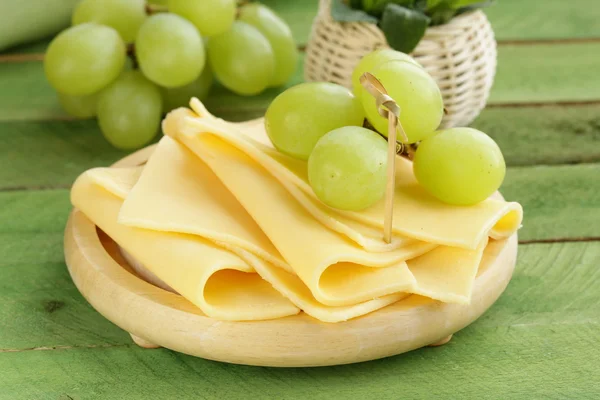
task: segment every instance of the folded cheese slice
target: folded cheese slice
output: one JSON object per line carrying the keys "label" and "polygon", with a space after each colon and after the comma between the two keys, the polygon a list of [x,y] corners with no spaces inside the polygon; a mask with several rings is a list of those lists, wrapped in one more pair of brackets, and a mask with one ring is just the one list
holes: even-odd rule
{"label": "folded cheese slice", "polygon": [[[393,224],[394,232],[406,237],[431,243],[475,250],[487,236],[497,239],[509,237],[519,228],[522,220],[522,208],[518,203],[492,198],[470,207],[448,205],[429,195],[417,182],[412,172],[412,163],[399,157],[397,162],[395,202]],[[293,184],[308,197],[321,204],[317,199],[308,182],[306,163],[283,155],[266,145],[258,120],[253,122],[250,129],[239,129],[239,125],[228,123],[211,115],[197,99],[193,99],[191,104],[195,111],[195,115],[184,109],[176,110],[165,121],[163,125],[164,133],[190,137],[208,133],[215,135],[244,152],[265,168],[289,190]],[[386,251],[390,248],[380,240],[378,244],[368,238],[356,239],[364,235],[354,227],[344,223],[343,217],[381,229],[383,224],[384,200],[367,209],[359,212],[336,210],[326,207],[307,207],[306,201],[295,195],[313,216],[330,228],[345,235],[370,251]],[[390,246],[397,247],[405,244],[401,242],[394,241]],[[244,131],[256,136],[258,140],[249,137]]]}
{"label": "folded cheese slice", "polygon": [[123,201],[123,197],[131,187],[132,179],[139,175],[139,169],[101,169],[91,170],[80,176],[73,186],[71,193],[72,203],[138,261],[149,268],[156,276],[200,308],[207,316],[222,320],[260,320],[278,318],[296,314],[301,310],[260,277],[249,264],[236,255],[204,239],[192,235],[164,232],[128,227],[117,222],[117,217]]}
{"label": "folded cheese slice", "polygon": [[224,242],[246,250],[282,268],[289,268],[277,250],[251,217],[208,167],[188,150],[170,138],[165,136],[160,142],[133,188],[127,195],[119,214],[119,223],[135,227],[199,235],[210,240]]}
{"label": "folded cheese slice", "polygon": [[[403,240],[403,245],[389,252],[369,252],[333,230],[327,229],[302,206],[297,196],[300,191],[283,185],[251,157],[223,140],[207,128],[206,135],[189,135],[176,131],[170,133],[179,139],[206,163],[236,197],[274,244],[294,271],[311,291],[314,297],[321,303],[332,306],[357,303],[368,299],[402,291],[413,293],[427,292],[429,297],[439,300],[466,303],[470,298],[470,288],[484,247],[480,246],[473,250],[456,248],[440,249],[435,254],[450,254],[469,262],[460,269],[432,269],[429,276],[448,281],[440,271],[454,274],[455,290],[449,285],[441,285],[439,291],[432,290],[430,286],[422,288],[403,260],[410,260],[439,246],[415,240]],[[176,127],[178,122],[167,119],[167,131]],[[154,175],[152,182],[157,183],[162,179]],[[145,192],[144,197],[151,196],[151,192]],[[360,223],[353,221],[355,225],[364,228]],[[375,233],[374,227],[366,227]],[[423,281],[427,282],[427,276],[423,275]]]}
{"label": "folded cheese slice", "polygon": [[[102,184],[108,188],[116,182],[122,187],[119,191],[126,199],[120,211],[120,222],[137,227],[184,233],[192,233],[219,240],[221,246],[226,247],[254,266],[259,274],[302,309],[308,305],[310,314],[320,319],[329,321],[333,318],[343,318],[358,309],[346,310],[339,309],[333,316],[331,308],[324,307],[310,296],[299,296],[303,293],[312,293],[296,276],[275,271],[271,274],[263,267],[257,267],[257,262],[271,264],[260,253],[249,250],[235,236],[241,229],[231,223],[238,218],[246,227],[240,231],[264,234],[253,227],[254,221],[247,219],[246,211],[237,206],[225,207],[216,207],[213,203],[231,204],[230,194],[207,166],[183,146],[167,136],[159,143],[139,179],[131,173],[131,182],[124,182],[125,179],[103,179]],[[452,302],[469,302],[470,288],[479,260],[477,251],[451,248],[444,246],[435,246],[437,258],[423,256],[408,260],[409,270],[418,272],[417,285],[406,291],[426,294],[434,299]],[[321,278],[321,284],[330,289],[354,290],[352,283],[358,281],[354,268],[345,268],[344,264],[328,268]],[[258,257],[249,260],[242,250],[246,250]],[[111,169],[96,170],[95,177],[102,171],[114,175]],[[361,308],[378,307],[378,303],[369,303]],[[198,184],[197,179],[205,179],[210,185]],[[284,270],[293,271],[289,265],[285,263]],[[455,267],[452,260],[461,261]],[[289,284],[293,284],[294,290],[290,290]],[[430,266],[425,260],[432,260]],[[288,288],[281,286],[287,282]],[[317,225],[319,230],[326,229]]]}
{"label": "folded cheese slice", "polygon": [[[233,178],[247,183],[247,187],[257,201],[253,203],[283,230],[269,246],[256,239],[265,235],[236,200],[231,201],[229,192],[208,166],[186,148],[169,137],[164,137],[147,163],[138,181],[127,196],[119,215],[119,222],[134,227],[175,232],[196,234],[216,241],[230,249],[240,249],[248,251],[269,264],[273,264],[271,259],[280,257],[278,251],[273,249],[281,242],[286,249],[294,248],[298,256],[296,269],[291,265],[287,257],[282,269],[297,275],[302,266],[318,263],[321,270],[307,286],[318,302],[328,306],[351,306],[389,295],[414,290],[415,280],[404,262],[395,260],[407,258],[398,250],[393,254],[379,253],[371,255],[339,235],[326,229],[302,210],[285,190],[279,192],[285,197],[275,198],[267,187],[263,190],[260,176],[253,176],[253,170],[237,163],[236,159],[228,160],[226,154],[217,155],[223,162],[235,168],[241,173]],[[311,230],[315,247],[309,252],[297,245],[296,239],[300,231]],[[297,212],[304,213],[305,224],[297,224],[298,214],[289,214],[290,207],[295,207]],[[369,262],[369,258],[373,258],[380,268],[371,268],[361,265]],[[254,246],[248,246],[246,242],[263,243],[258,252]],[[328,248],[327,243],[340,243],[341,247]],[[206,179],[207,185],[198,184],[197,179]],[[237,217],[243,226],[236,226]],[[263,174],[262,178],[269,178],[269,174]],[[322,257],[324,253],[330,254],[326,258]],[[218,202],[224,206],[217,207]]]}
{"label": "folded cheese slice", "polygon": [[[219,319],[244,320],[258,320],[274,318],[297,313],[300,309],[318,320],[334,323],[354,318],[384,307],[406,297],[407,293],[398,293],[349,306],[330,307],[317,302],[307,287],[297,276],[258,257],[236,245],[225,242],[207,242],[193,235],[170,232],[172,225],[162,226],[152,219],[161,213],[161,209],[156,209],[142,225],[152,225],[154,229],[135,228],[115,223],[119,203],[131,193],[143,171],[142,167],[128,168],[99,168],[88,171],[79,178],[72,189],[72,203],[119,244],[136,263],[143,264],[148,271],[194,303],[209,316]],[[190,220],[190,215],[172,210],[190,209],[189,202],[196,197],[177,197],[177,190],[171,198],[170,207],[162,210],[181,226],[185,226],[183,221]],[[157,146],[155,155],[147,165],[158,164],[164,167],[164,171],[170,170],[171,165],[161,163],[166,158],[160,157],[160,153],[176,149],[186,154],[183,146],[163,146],[165,139]],[[229,261],[233,270],[248,273],[245,275],[221,272],[205,277],[216,269],[210,265],[210,260],[218,260],[224,256],[219,265]],[[291,308],[262,283],[258,283],[256,274],[247,274],[254,271],[253,266],[267,283],[285,296],[297,308]],[[239,255],[244,264],[230,254],[223,254],[223,249]],[[154,196],[158,191],[151,191]]]}

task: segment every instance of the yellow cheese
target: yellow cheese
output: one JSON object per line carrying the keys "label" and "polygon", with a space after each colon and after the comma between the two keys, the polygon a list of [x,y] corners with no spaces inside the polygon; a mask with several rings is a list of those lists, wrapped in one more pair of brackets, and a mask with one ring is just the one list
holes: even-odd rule
{"label": "yellow cheese", "polygon": [[[72,190],[72,202],[148,270],[195,304],[208,315],[220,319],[245,320],[262,320],[299,312],[298,308],[291,309],[285,298],[310,315],[324,322],[338,322],[357,317],[386,306],[405,297],[407,293],[399,293],[348,306],[329,307],[317,302],[308,289],[298,277],[257,257],[240,247],[224,242],[217,245],[192,235],[169,232],[173,228],[168,225],[162,226],[152,219],[163,212],[182,226],[189,214],[176,211],[191,209],[188,201],[195,199],[194,195],[181,197],[179,190],[172,192],[172,197],[164,199],[170,207],[155,210],[147,221],[141,221],[144,226],[152,225],[153,229],[135,228],[116,223],[116,215],[119,208],[123,210],[122,199],[130,195],[140,174],[140,168],[99,168],[88,171],[77,180]],[[181,145],[165,146],[171,139],[164,137],[147,165],[157,164],[167,168],[171,164],[160,164],[170,156],[177,158],[178,151],[185,150]],[[230,261],[235,260],[225,272],[211,267],[211,260],[221,266]],[[159,172],[163,169],[149,168],[146,172]],[[187,187],[193,187],[193,182],[181,182]],[[273,288],[285,296],[275,296]],[[260,275],[251,274],[254,266]],[[239,255],[239,260],[225,249]],[[259,284],[259,275],[265,280]],[[155,190],[150,195],[158,195]]]}
{"label": "yellow cheese", "polygon": [[493,198],[471,207],[455,207],[440,202],[428,195],[414,179],[411,162],[398,158],[393,239],[391,245],[382,241],[383,202],[361,212],[347,212],[329,208],[318,200],[308,183],[306,162],[287,157],[274,149],[267,136],[261,119],[235,124],[214,118],[197,99],[191,103],[194,112],[182,108],[171,113],[162,124],[167,137],[163,138],[144,167],[90,170],[79,178],[72,190],[72,202],[149,271],[199,307],[207,316],[227,320],[259,320],[293,315],[301,310],[324,322],[338,322],[364,315],[401,299],[412,293],[445,302],[468,304],[476,274],[489,238],[500,239],[510,236],[519,228],[523,216],[520,205]]}
{"label": "yellow cheese", "polygon": [[[128,227],[117,223],[117,216],[123,200],[116,193],[105,190],[118,188],[126,189],[131,178],[136,176],[136,171],[99,169],[86,172],[77,180],[72,189],[71,202],[137,260],[150,269],[156,276],[200,308],[208,316],[223,320],[259,320],[277,318],[297,314],[300,310],[265,281],[244,261],[232,253],[196,236],[183,234],[163,232]],[[101,187],[96,182],[104,182]]]}
{"label": "yellow cheese", "polygon": [[[226,145],[225,150],[216,157],[234,173],[233,180],[247,184],[248,195],[254,200],[252,210],[265,215],[281,233],[272,238],[273,245],[258,238],[267,237],[235,200],[228,199],[231,195],[205,165],[181,145],[166,136],[160,142],[145,168],[138,182],[126,199],[120,213],[119,221],[130,226],[174,232],[197,234],[233,248],[241,248],[254,254],[271,264],[273,260],[281,257],[275,248],[281,246],[287,251],[283,268],[300,276],[318,301],[329,306],[349,306],[384,296],[414,290],[415,281],[403,260],[408,257],[399,249],[394,252],[370,254],[337,234],[324,228],[321,224],[304,211],[285,190],[273,191],[279,185],[269,186],[270,174],[257,174],[256,164],[244,165],[239,161],[251,161],[241,153],[237,152],[241,158],[228,158],[228,150],[236,152],[235,148]],[[298,245],[297,236],[311,236],[314,247],[310,252]],[[347,279],[330,279],[339,276],[345,269]],[[206,185],[197,183],[199,179],[209,179]],[[381,268],[369,268],[370,262]],[[297,218],[303,218],[306,223],[298,223]],[[306,278],[307,274],[312,274],[312,279]],[[312,267],[315,272],[306,272]],[[240,216],[239,225],[235,217]],[[257,244],[250,247],[247,243]],[[407,246],[407,252],[413,247]]]}
{"label": "yellow cheese", "polygon": [[[188,134],[181,122],[167,118],[165,130],[180,140],[206,162],[255,220],[272,241],[295,272],[309,288],[319,302],[332,306],[351,304],[368,299],[402,291],[414,293],[428,293],[429,297],[443,301],[469,302],[470,292],[464,292],[472,284],[483,249],[442,248],[433,254],[448,254],[462,261],[461,268],[453,269],[455,287],[441,285],[438,291],[433,289],[426,271],[418,267],[421,263],[415,263],[415,270],[421,272],[423,285],[404,269],[400,269],[399,261],[412,259],[436,247],[438,245],[400,237],[400,246],[388,252],[369,252],[345,239],[333,230],[324,229],[323,222],[310,212],[305,202],[308,198],[298,188],[275,179],[271,169],[267,170],[245,152],[239,151],[245,144],[233,146],[222,140],[221,134],[233,136],[228,127],[218,126],[218,120],[206,118],[207,124],[200,134]],[[368,228],[373,238],[377,234],[375,229],[353,220],[352,224],[360,229],[362,236]],[[334,223],[342,223],[350,226],[347,218],[333,214],[325,214]],[[324,214],[329,210],[318,204],[318,212]],[[431,277],[440,271],[431,270]],[[182,111],[184,118],[190,112]],[[314,200],[308,199],[309,203],[314,204]]]}
{"label": "yellow cheese", "polygon": [[[335,232],[325,228],[314,218],[264,169],[243,153],[212,135],[206,135],[201,138],[184,139],[184,143],[203,159],[240,202],[269,238],[302,281],[307,285],[316,299],[323,304],[331,306],[349,305],[400,291],[410,291],[414,289],[415,281],[403,260],[407,258],[402,249],[384,253],[370,253]],[[322,276],[332,273],[339,277],[340,270],[348,271],[346,280],[321,280]]]}
{"label": "yellow cheese", "polygon": [[455,247],[440,246],[425,254],[407,261],[408,266],[418,283],[417,288],[413,293],[429,297],[444,302],[466,304],[470,303],[472,288],[483,254],[488,242],[486,237],[474,251]]}
{"label": "yellow cheese", "polygon": [[130,226],[176,232],[195,234],[216,241],[226,242],[249,251],[270,262],[284,268],[288,266],[273,245],[250,216],[207,166],[182,146],[168,137],[164,137],[144,168],[144,172],[126,198],[119,215],[119,222]]}
{"label": "yellow cheese", "polygon": [[[396,185],[393,225],[394,232],[410,238],[436,244],[475,249],[488,236],[499,239],[508,237],[519,228],[522,220],[522,208],[518,203],[502,201],[492,198],[470,207],[454,206],[441,202],[428,194],[417,182],[412,172],[412,164],[404,159],[397,157]],[[318,201],[308,182],[306,163],[280,154],[264,145],[264,133],[260,133],[259,121],[253,121],[250,128],[245,130],[260,140],[253,140],[244,134],[239,124],[232,124],[216,118],[209,114],[200,102],[195,99],[191,104],[200,116],[195,118],[188,112],[173,112],[172,117],[178,122],[164,123],[165,133],[191,137],[206,134],[215,135],[244,152],[265,168],[287,188],[293,184],[314,200]],[[323,222],[340,219],[339,215],[379,228],[383,227],[384,202],[383,200],[366,210],[355,212],[327,209],[327,216],[314,216]],[[350,233],[347,225],[330,222],[325,225],[355,240],[359,232]],[[377,251],[370,242],[358,243],[371,251]],[[313,215],[320,210],[309,210]]]}

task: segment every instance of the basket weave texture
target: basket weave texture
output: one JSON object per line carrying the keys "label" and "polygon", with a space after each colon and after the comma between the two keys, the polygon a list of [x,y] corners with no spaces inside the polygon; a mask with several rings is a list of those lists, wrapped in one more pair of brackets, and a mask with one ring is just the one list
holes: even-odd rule
{"label": "basket weave texture", "polygon": [[[436,81],[442,93],[446,112],[441,127],[465,126],[474,120],[485,106],[495,75],[497,54],[494,33],[489,22],[484,13],[478,10],[455,17],[448,24],[427,28],[425,35],[411,54]],[[320,0],[319,10],[312,27],[311,37],[307,46],[304,72],[306,81],[329,81],[351,88],[351,76],[354,68],[362,57],[372,51],[380,48],[389,47],[382,31],[374,24],[357,22],[341,23],[333,20],[331,16],[331,0]]]}

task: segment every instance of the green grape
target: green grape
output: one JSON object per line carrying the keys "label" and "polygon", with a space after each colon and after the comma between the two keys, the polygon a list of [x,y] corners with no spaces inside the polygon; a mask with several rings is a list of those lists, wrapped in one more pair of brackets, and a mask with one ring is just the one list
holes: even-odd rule
{"label": "green grape", "polygon": [[168,0],[147,0],[147,3],[150,4],[158,5],[162,5],[166,6],[168,2]]}
{"label": "green grape", "polygon": [[[391,61],[382,65],[371,72],[381,83],[387,91],[390,97],[394,99],[401,109],[400,121],[408,138],[409,143],[417,142],[433,135],[443,118],[443,102],[440,90],[431,76],[423,69],[411,63],[400,61]],[[388,120],[378,114],[375,99],[362,87],[361,100],[368,120],[378,131],[387,136]]]}
{"label": "green grape", "polygon": [[224,33],[230,29],[234,21],[236,14],[236,0],[169,0],[167,2],[169,11],[181,16],[193,23],[203,36],[214,36]]}
{"label": "green grape", "polygon": [[359,101],[354,97],[351,91],[337,84],[321,82],[312,82],[297,85],[287,90],[275,98],[267,110],[265,117],[265,127],[269,137],[276,148],[281,152],[300,159],[307,160],[318,140],[332,130],[346,126],[362,126],[364,119],[364,112]]}
{"label": "green grape", "polygon": [[167,13],[159,13],[149,17],[139,30],[135,43],[136,54],[141,70],[148,79],[164,87],[176,87],[185,85],[190,83],[199,77],[205,65],[205,53],[203,40],[194,26],[188,21],[178,15]]}
{"label": "green grape", "polygon": [[44,57],[44,67],[46,76],[51,85],[59,92],[77,96],[88,95],[99,91],[119,76],[125,64],[126,52],[125,46],[117,31],[112,28],[92,23],[86,23],[69,28],[58,35],[50,44]]}
{"label": "green grape", "polygon": [[110,143],[120,149],[127,150],[139,148],[150,142],[158,131],[161,118],[162,102],[160,89],[147,79],[138,71],[125,71],[120,77],[100,94],[97,110],[98,121],[103,134]]}
{"label": "green grape", "polygon": [[188,107],[191,97],[195,97],[203,101],[207,96],[213,83],[213,75],[209,66],[207,65],[198,79],[187,85],[175,88],[161,88],[163,103],[163,110],[165,113],[179,107]]}
{"label": "green grape", "polygon": [[275,59],[275,71],[270,82],[270,86],[279,86],[285,84],[296,71],[298,59],[298,51],[290,29],[286,23],[280,17],[267,7],[258,3],[250,3],[241,7],[239,19],[257,28],[267,39],[272,46]]}
{"label": "green grape", "polygon": [[117,30],[125,42],[133,42],[140,27],[146,18],[145,5],[145,0],[82,0],[76,7],[72,16],[72,24],[75,25],[88,22],[95,22],[99,24],[109,26]]}
{"label": "green grape", "polygon": [[263,34],[253,26],[241,21],[235,21],[230,30],[209,40],[208,51],[208,57],[212,68],[218,80],[227,88],[240,95],[254,95],[263,91],[269,84],[274,73],[275,61],[272,47]]}
{"label": "green grape", "polygon": [[357,211],[367,208],[378,201],[384,196],[386,188],[387,148],[387,141],[373,131],[360,127],[349,126],[336,129],[328,133],[319,140],[313,150],[308,161],[308,174],[310,184],[318,198],[327,205],[334,208]]}
{"label": "green grape", "polygon": [[95,116],[99,94],[95,93],[90,95],[78,96],[74,96],[58,93],[59,102],[64,110],[71,115],[80,118],[90,118]]}
{"label": "green grape", "polygon": [[360,83],[359,78],[366,72],[371,72],[378,67],[389,61],[404,61],[409,62],[421,67],[419,63],[410,56],[404,53],[391,49],[384,48],[382,49],[376,50],[368,54],[361,59],[353,71],[352,78],[353,91],[356,97],[360,98],[362,85]]}
{"label": "green grape", "polygon": [[501,151],[495,142],[483,132],[470,128],[454,128],[441,131],[436,135],[420,143],[415,155],[413,167],[415,175],[419,183],[431,194],[446,203],[457,205],[472,205],[484,200],[494,193],[500,186],[504,178],[506,170],[504,159]]}

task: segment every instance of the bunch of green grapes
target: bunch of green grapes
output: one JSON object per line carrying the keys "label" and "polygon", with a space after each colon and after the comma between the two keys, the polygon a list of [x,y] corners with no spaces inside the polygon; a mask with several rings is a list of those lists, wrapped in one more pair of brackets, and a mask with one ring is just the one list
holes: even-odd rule
{"label": "bunch of green grapes", "polygon": [[186,105],[191,97],[203,99],[207,96],[215,78],[224,86],[239,95],[256,95],[267,88],[284,84],[295,71],[298,59],[298,52],[290,30],[286,23],[270,9],[258,3],[250,3],[238,7],[235,0],[149,0],[147,5],[146,0],[82,0],[73,12],[72,21],[73,26],[59,34],[50,44],[44,62],[46,77],[58,93],[60,103],[68,114],[82,118],[97,117],[102,131],[109,142],[120,149],[136,149],[150,142],[158,131],[162,113]]}
{"label": "bunch of green grapes", "polygon": [[444,112],[442,96],[434,79],[410,56],[393,50],[386,49],[376,51],[364,57],[356,67],[352,79],[354,93],[343,87],[329,83],[307,83],[290,88],[274,100],[267,111],[265,125],[268,135],[276,148],[287,155],[308,161],[308,176],[310,184],[316,195],[324,204],[337,209],[357,211],[370,207],[385,196],[387,176],[387,138],[388,121],[378,113],[375,99],[358,81],[366,71],[374,76],[400,108],[399,121],[406,135],[407,144],[418,144],[413,163],[415,176],[422,187],[431,195],[446,203],[459,206],[472,205],[486,199],[500,187],[505,175],[505,164],[501,151],[495,142],[484,133],[470,128],[456,128],[438,131]]}

